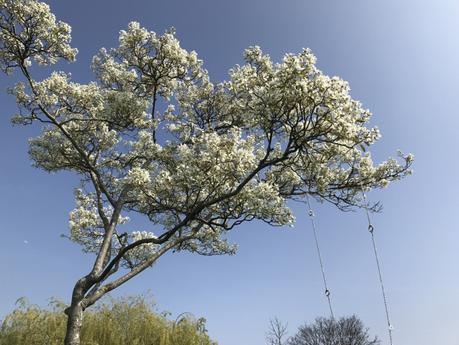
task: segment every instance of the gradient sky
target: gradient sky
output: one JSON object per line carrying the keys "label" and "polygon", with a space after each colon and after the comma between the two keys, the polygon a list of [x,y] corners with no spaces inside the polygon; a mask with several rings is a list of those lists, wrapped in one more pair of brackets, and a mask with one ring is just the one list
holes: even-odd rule
{"label": "gradient sky", "polygon": [[[458,173],[457,146],[459,123],[459,1],[391,0],[379,1],[357,0],[302,0],[168,1],[138,0],[47,1],[59,18],[73,27],[73,45],[80,50],[76,64],[61,66],[80,82],[91,80],[90,60],[100,47],[114,47],[120,31],[133,19],[151,30],[161,33],[173,25],[184,48],[197,51],[214,81],[225,79],[229,68],[242,61],[242,51],[250,45],[258,44],[278,62],[287,51],[297,53],[304,47],[310,47],[318,59],[318,65],[326,74],[339,76],[351,83],[352,95],[373,112],[372,124],[380,128],[383,138],[372,149],[376,162],[395,155],[398,148],[415,155],[414,175],[383,190],[371,193],[369,198],[382,201],[385,209],[374,220],[391,314],[395,328],[394,345],[459,345],[459,290]],[[327,313],[311,228],[303,205],[293,205],[297,219],[295,228],[272,228],[260,223],[244,224],[229,236],[240,245],[238,255],[230,257],[203,257],[187,254],[167,255],[153,268],[118,289],[114,295],[152,292],[160,310],[169,310],[174,318],[183,311],[206,317],[209,334],[222,345],[264,345],[269,318],[276,316],[287,323],[292,336],[299,325]],[[27,154],[27,139],[38,132],[34,127],[11,127],[9,117],[17,111],[13,99],[4,92],[16,79],[0,75],[0,145],[3,157],[0,167],[0,292],[0,319],[13,309],[16,298],[26,296],[34,303],[45,305],[47,298],[55,295],[68,301],[74,282],[89,270],[93,257],[83,254],[78,247],[59,236],[67,231],[68,213],[74,206],[72,191],[77,180],[70,174],[48,174],[31,167]],[[331,205],[315,205],[320,239],[336,315],[356,314],[388,345],[383,306],[370,240],[362,211],[342,214]]]}

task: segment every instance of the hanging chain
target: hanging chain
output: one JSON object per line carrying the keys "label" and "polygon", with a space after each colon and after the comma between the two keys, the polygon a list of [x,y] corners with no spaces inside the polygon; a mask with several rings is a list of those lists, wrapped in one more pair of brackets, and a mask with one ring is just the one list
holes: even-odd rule
{"label": "hanging chain", "polygon": [[364,207],[368,223],[368,230],[371,236],[372,243],[377,267],[380,285],[383,299],[388,330],[389,335],[390,345],[393,345],[393,341],[392,336],[393,327],[390,321],[388,304],[383,281],[380,262],[374,234],[374,227],[371,221],[370,214],[368,207],[367,199],[365,194],[362,190],[362,194],[365,205]]}
{"label": "hanging chain", "polygon": [[334,315],[331,300],[331,293],[328,287],[325,272],[323,261],[320,248],[318,239],[316,226],[315,222],[314,217],[315,216],[310,203],[309,196],[310,195],[306,194],[307,203],[309,208],[308,215],[309,215],[313,231],[315,242],[317,252],[321,269],[322,276],[323,280],[324,288],[325,289],[324,293],[327,299],[329,307],[331,318],[334,319]]}

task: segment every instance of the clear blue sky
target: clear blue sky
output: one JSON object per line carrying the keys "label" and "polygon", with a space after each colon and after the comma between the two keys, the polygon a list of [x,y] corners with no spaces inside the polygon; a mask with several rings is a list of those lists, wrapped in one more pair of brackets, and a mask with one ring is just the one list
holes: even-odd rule
{"label": "clear blue sky", "polygon": [[[395,345],[459,345],[459,293],[458,170],[457,147],[459,120],[459,4],[456,0],[314,1],[309,0],[161,1],[136,0],[62,1],[48,1],[57,16],[73,26],[73,43],[80,51],[77,63],[63,66],[79,82],[91,80],[90,60],[100,47],[114,47],[120,30],[132,19],[159,33],[173,25],[183,46],[197,51],[214,80],[225,79],[229,68],[242,61],[242,52],[249,45],[258,44],[277,61],[287,52],[298,52],[304,47],[310,47],[318,58],[318,65],[327,74],[340,76],[350,82],[353,97],[362,101],[374,114],[372,124],[378,125],[384,135],[373,151],[377,161],[393,154],[399,149],[415,154],[414,175],[381,191],[371,193],[370,198],[383,201],[384,211],[374,217],[393,322]],[[155,267],[119,289],[118,294],[137,294],[151,289],[160,308],[171,311],[173,317],[185,311],[207,318],[209,333],[222,345],[263,345],[269,317],[277,316],[289,324],[289,335],[301,324],[327,312],[311,229],[304,209],[294,205],[297,221],[295,228],[271,228],[259,223],[246,224],[234,231],[230,238],[240,244],[239,254],[232,257],[202,257],[183,254],[165,256]],[[27,139],[37,133],[34,128],[11,127],[8,117],[17,111],[13,99],[3,91],[15,81],[3,75],[0,80],[0,145],[2,152],[0,175],[0,277],[0,318],[12,309],[18,296],[28,296],[32,302],[44,305],[48,297],[57,296],[68,300],[74,281],[90,269],[91,256],[84,255],[77,246],[58,236],[67,232],[68,213],[74,205],[72,192],[76,179],[68,174],[47,174],[31,167],[27,154]],[[331,206],[317,205],[319,232],[336,314],[356,314],[387,343],[383,306],[364,216],[361,212],[342,214]]]}

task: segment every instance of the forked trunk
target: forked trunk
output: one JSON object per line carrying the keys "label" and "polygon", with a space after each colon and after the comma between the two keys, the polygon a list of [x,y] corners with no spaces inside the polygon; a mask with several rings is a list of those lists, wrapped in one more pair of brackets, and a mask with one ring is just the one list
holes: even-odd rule
{"label": "forked trunk", "polygon": [[64,345],[80,345],[81,340],[80,335],[83,319],[83,309],[79,300],[77,303],[73,303],[66,311],[68,317],[67,324],[66,337],[65,335]]}

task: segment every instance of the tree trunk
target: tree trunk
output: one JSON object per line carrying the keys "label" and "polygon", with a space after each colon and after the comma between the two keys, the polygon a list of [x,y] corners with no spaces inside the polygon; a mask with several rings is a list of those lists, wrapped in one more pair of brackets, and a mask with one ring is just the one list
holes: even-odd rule
{"label": "tree trunk", "polygon": [[71,306],[65,311],[68,317],[67,324],[66,337],[65,335],[64,345],[80,345],[80,340],[81,342],[80,336],[81,328],[83,320],[83,308],[81,305],[81,299],[76,301],[72,301]]}

